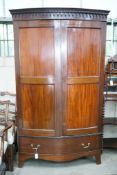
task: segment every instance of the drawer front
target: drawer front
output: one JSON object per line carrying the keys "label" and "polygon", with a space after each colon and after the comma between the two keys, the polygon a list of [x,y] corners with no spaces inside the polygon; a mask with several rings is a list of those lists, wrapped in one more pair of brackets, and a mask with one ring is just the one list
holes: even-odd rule
{"label": "drawer front", "polygon": [[19,142],[19,150],[20,152],[33,153],[33,155],[36,151],[41,154],[66,154],[82,152],[86,151],[90,151],[94,150],[101,149],[102,142],[101,141],[101,136],[86,136],[84,137],[71,137],[67,138],[63,137],[57,138],[38,138],[20,137]]}

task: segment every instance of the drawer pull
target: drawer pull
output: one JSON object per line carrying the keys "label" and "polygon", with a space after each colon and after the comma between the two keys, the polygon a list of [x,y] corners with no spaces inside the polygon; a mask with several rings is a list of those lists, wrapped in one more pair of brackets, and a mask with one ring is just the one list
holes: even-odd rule
{"label": "drawer pull", "polygon": [[37,158],[38,160],[39,156],[38,152],[37,152],[39,147],[41,146],[39,145],[38,144],[35,148],[33,144],[31,144],[32,149],[36,150],[35,151],[35,155],[34,155],[36,160]]}
{"label": "drawer pull", "polygon": [[91,143],[89,143],[86,145],[83,143],[81,144],[84,149],[86,149],[90,147]]}
{"label": "drawer pull", "polygon": [[32,149],[35,149],[36,153],[37,151],[40,146],[41,145],[38,145],[34,147],[34,146],[35,145],[31,144]]}

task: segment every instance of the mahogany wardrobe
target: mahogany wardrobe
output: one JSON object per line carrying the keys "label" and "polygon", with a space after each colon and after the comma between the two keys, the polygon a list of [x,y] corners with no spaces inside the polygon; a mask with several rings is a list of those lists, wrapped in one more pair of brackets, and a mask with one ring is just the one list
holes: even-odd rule
{"label": "mahogany wardrobe", "polygon": [[102,116],[103,112],[104,63],[105,53],[106,22],[109,11],[77,8],[32,8],[28,9],[18,9],[10,10],[13,18],[14,31],[15,49],[16,84],[17,100],[17,116],[18,138],[18,152],[19,167],[22,167],[25,160],[31,158],[47,160],[60,162],[74,160],[86,156],[95,156],[97,164],[101,163],[103,118]]}

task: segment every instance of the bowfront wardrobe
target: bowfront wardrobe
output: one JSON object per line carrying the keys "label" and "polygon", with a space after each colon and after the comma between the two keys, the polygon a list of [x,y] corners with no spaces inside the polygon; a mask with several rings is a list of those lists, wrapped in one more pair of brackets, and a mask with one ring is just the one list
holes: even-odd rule
{"label": "bowfront wardrobe", "polygon": [[100,10],[73,8],[33,8],[31,9],[24,9],[10,10],[13,18],[15,45],[15,55],[16,77],[17,103],[17,115],[18,137],[19,163],[19,167],[21,167],[26,159],[33,158],[60,162],[73,160],[85,156],[95,156],[97,164],[101,163],[102,144],[103,106],[104,67],[105,47],[106,23],[108,11]]}

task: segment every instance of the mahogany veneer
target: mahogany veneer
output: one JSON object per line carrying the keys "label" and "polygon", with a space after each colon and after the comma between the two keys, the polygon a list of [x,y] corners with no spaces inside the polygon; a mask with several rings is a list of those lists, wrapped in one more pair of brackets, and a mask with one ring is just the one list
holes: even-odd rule
{"label": "mahogany veneer", "polygon": [[17,107],[18,113],[17,118],[19,150],[19,166],[21,167],[26,159],[34,157],[47,160],[58,161],[67,161],[79,158],[85,156],[95,156],[97,164],[101,163],[102,141],[102,124],[103,102],[104,67],[105,42],[106,26],[106,20],[108,11],[100,10],[69,8],[39,8],[35,9],[26,9],[12,10],[10,11],[13,17],[15,44],[16,85],[17,93]]}

